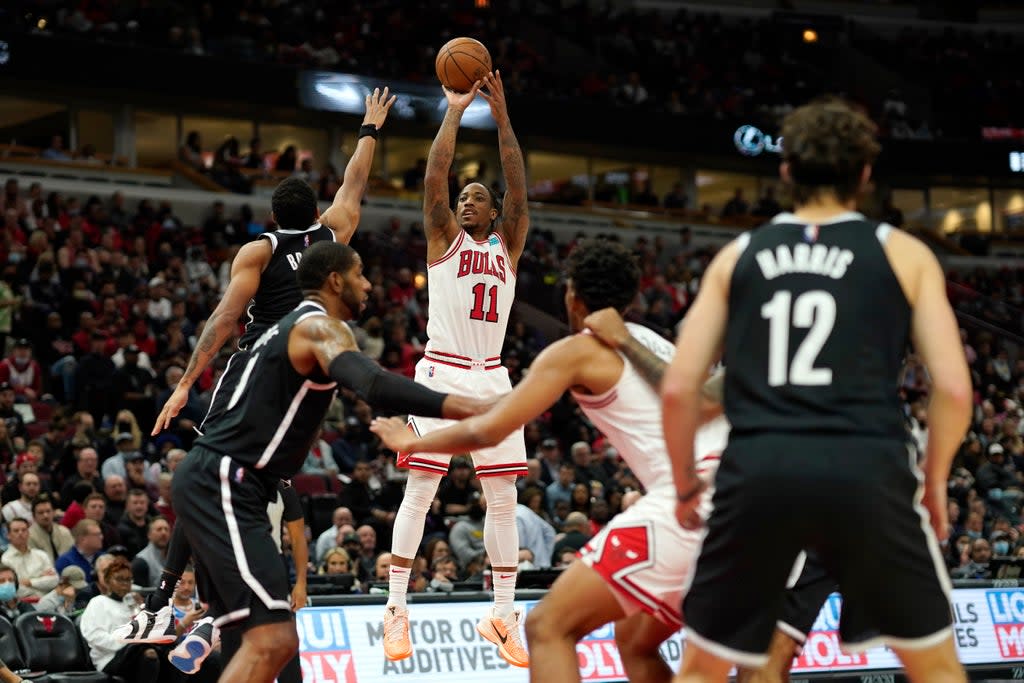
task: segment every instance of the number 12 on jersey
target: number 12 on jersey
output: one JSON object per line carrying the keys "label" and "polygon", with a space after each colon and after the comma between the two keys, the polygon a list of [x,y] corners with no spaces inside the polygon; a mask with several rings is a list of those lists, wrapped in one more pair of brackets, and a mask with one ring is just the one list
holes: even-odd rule
{"label": "number 12 on jersey", "polygon": [[[488,291],[485,283],[478,283],[472,287],[474,299],[473,307],[470,312],[470,318],[474,320],[482,320],[491,323],[498,323],[498,317],[497,309],[498,303],[498,285],[492,285]],[[487,310],[485,313],[485,298],[488,300]]]}
{"label": "number 12 on jersey", "polygon": [[[815,362],[832,331],[836,317],[836,302],[831,294],[822,290],[814,290],[803,293],[793,301],[792,292],[780,289],[761,309],[762,318],[769,320],[769,348],[768,381],[770,386],[777,387],[787,384],[805,386],[824,386],[832,384],[832,369],[814,367]],[[808,333],[789,362],[789,337],[791,328],[809,329]]]}

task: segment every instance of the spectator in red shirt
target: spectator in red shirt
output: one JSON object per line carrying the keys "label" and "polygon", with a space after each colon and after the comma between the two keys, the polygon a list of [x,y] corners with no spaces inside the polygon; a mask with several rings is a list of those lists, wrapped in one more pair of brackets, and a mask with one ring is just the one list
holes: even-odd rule
{"label": "spectator in red shirt", "polygon": [[32,347],[30,341],[23,338],[17,340],[10,356],[0,361],[0,384],[8,383],[14,389],[17,402],[24,403],[36,401],[42,392],[42,371],[40,365],[32,356]]}
{"label": "spectator in red shirt", "polygon": [[391,287],[388,294],[391,301],[400,303],[404,307],[416,294],[416,289],[413,282],[411,270],[408,268],[402,268],[398,271],[397,280]]}

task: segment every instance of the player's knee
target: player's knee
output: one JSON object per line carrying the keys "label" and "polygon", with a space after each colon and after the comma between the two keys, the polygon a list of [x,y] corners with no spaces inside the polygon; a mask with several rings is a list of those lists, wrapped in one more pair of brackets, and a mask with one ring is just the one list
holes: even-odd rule
{"label": "player's knee", "polygon": [[552,610],[541,603],[529,612],[525,625],[525,629],[528,642],[532,643],[541,642],[549,642],[564,637],[568,634],[567,622],[562,614],[562,618]]}
{"label": "player's knee", "polygon": [[615,633],[616,645],[624,664],[628,667],[628,662],[647,659],[651,657],[660,657],[659,648],[661,641],[656,641],[638,634],[627,629],[617,629]]}
{"label": "player's knee", "polygon": [[275,661],[286,660],[295,654],[299,646],[298,636],[294,624],[290,623],[276,624],[272,627],[250,630],[245,634],[244,639],[249,642],[254,654]]}
{"label": "player's knee", "polygon": [[442,476],[411,469],[401,505],[401,508],[414,511],[425,515],[430,507],[438,488]]}

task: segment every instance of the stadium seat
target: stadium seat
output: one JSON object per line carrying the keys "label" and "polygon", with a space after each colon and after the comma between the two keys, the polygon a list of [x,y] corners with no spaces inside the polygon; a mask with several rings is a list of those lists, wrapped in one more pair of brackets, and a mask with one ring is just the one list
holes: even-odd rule
{"label": "stadium seat", "polygon": [[71,620],[65,616],[47,612],[30,612],[17,617],[13,626],[26,666],[32,670],[49,672],[46,681],[54,683],[109,683],[115,679],[104,673],[95,671],[85,646]]}
{"label": "stadium seat", "polygon": [[327,482],[324,476],[316,474],[297,474],[292,479],[292,484],[296,491],[300,496],[307,497],[320,494],[324,494],[328,492]]}
{"label": "stadium seat", "polygon": [[37,422],[49,422],[52,418],[54,411],[54,407],[51,403],[43,401],[32,401],[31,406]]}
{"label": "stadium seat", "polygon": [[306,522],[310,527],[312,532],[315,537],[331,526],[332,522],[333,512],[339,505],[339,500],[338,496],[332,493],[324,493],[309,497],[307,508]]}
{"label": "stadium seat", "polygon": [[26,668],[24,660],[15,633],[13,626],[6,618],[0,617],[0,658],[12,671],[16,671]]}
{"label": "stadium seat", "polygon": [[41,438],[49,429],[49,422],[45,420],[38,420],[26,425],[26,435],[29,440],[33,440]]}

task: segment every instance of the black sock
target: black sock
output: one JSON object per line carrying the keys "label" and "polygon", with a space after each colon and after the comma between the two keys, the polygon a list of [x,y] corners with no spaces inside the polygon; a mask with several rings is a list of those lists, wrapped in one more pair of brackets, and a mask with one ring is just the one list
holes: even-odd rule
{"label": "black sock", "polygon": [[157,611],[168,604],[172,598],[175,588],[191,557],[191,550],[186,537],[180,526],[176,525],[172,533],[167,550],[167,555],[158,585],[155,591],[147,597],[146,608],[150,611]]}

